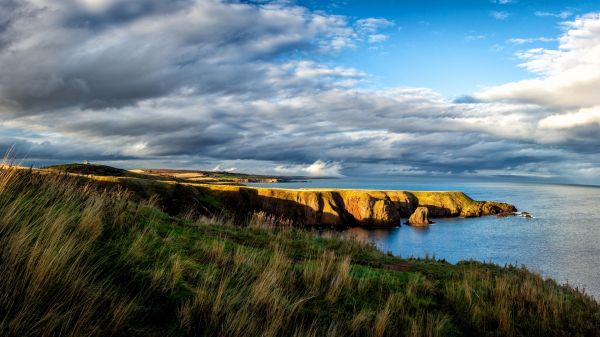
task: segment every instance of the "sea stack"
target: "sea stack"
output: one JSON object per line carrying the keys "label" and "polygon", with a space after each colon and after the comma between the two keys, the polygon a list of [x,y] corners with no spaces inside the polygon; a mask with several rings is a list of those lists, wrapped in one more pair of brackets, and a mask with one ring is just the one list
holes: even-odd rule
{"label": "sea stack", "polygon": [[432,223],[428,218],[428,207],[424,207],[420,206],[422,207],[417,207],[410,217],[407,223],[413,226],[426,226]]}

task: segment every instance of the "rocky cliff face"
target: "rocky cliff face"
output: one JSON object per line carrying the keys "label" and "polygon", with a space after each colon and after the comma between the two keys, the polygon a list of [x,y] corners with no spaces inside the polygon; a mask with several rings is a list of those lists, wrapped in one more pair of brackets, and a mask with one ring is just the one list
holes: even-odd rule
{"label": "rocky cliff face", "polygon": [[227,186],[203,185],[205,189],[239,212],[262,211],[288,219],[298,224],[311,226],[318,225],[340,226],[349,225],[356,225],[370,227],[398,226],[402,218],[408,218],[418,206],[426,207],[430,217],[470,217],[497,214],[517,211],[513,205],[495,202],[476,201],[461,192],[420,192],[314,189],[310,190],[302,189],[297,190],[273,188],[258,188],[242,186]]}
{"label": "rocky cliff face", "polygon": [[438,192],[384,191],[328,189],[297,189],[259,188],[244,186],[192,183],[178,183],[166,181],[156,181],[131,177],[116,177],[94,176],[87,178],[94,180],[102,186],[119,186],[131,191],[140,199],[146,199],[157,196],[160,206],[171,214],[178,214],[192,209],[202,213],[215,213],[225,209],[243,217],[254,211],[259,211],[291,221],[298,225],[313,226],[317,225],[340,226],[386,227],[399,225],[402,218],[406,219],[419,207],[427,207],[428,217],[472,217],[499,214],[506,214],[517,211],[513,205],[498,202],[476,201],[461,192],[444,191]]}
{"label": "rocky cliff face", "polygon": [[416,209],[409,218],[407,222],[409,224],[413,226],[428,226],[431,222],[428,217],[428,208],[426,207],[421,206],[416,208]]}

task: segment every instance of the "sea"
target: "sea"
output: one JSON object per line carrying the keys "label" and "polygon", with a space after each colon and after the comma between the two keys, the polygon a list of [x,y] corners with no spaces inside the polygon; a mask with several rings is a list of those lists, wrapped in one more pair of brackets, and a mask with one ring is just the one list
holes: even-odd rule
{"label": "sea", "polygon": [[446,181],[442,179],[386,178],[361,177],[361,178],[318,179],[299,182],[265,184],[250,184],[254,186],[289,188],[345,188],[349,189],[434,191],[447,190],[462,191],[474,199],[507,202],[515,205],[519,211],[531,212],[532,218],[516,217],[445,218],[433,219],[435,223],[426,228],[418,228],[405,225],[393,228],[379,229],[349,228],[348,233],[366,238],[383,250],[404,257],[433,257],[453,263],[463,260],[476,260],[503,265],[523,265],[545,277],[553,278],[560,283],[567,283],[584,291],[600,300],[600,187],[535,183],[483,181]]}

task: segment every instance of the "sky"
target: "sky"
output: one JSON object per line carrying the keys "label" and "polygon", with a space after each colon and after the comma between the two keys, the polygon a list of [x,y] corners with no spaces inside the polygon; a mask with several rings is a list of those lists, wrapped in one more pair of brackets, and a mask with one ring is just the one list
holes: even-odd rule
{"label": "sky", "polygon": [[508,178],[600,185],[600,1],[525,1],[521,0],[421,1],[312,1],[118,0],[0,0],[0,149],[12,149],[12,156],[30,165],[91,161],[127,168],[149,167],[204,169],[284,175],[331,176],[386,175],[496,179]]}

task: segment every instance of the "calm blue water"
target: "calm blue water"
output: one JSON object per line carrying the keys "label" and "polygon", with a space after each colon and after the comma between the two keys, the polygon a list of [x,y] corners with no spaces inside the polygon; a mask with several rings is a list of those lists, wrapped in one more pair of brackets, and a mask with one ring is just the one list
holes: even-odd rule
{"label": "calm blue water", "polygon": [[315,180],[299,183],[267,184],[252,184],[260,186],[288,188],[311,187],[323,187],[361,189],[436,190],[459,190],[478,200],[491,200],[512,203],[521,211],[529,211],[535,218],[509,217],[504,218],[488,217],[463,219],[457,218],[437,219],[436,223],[425,229],[403,226],[398,228],[369,230],[358,228],[348,229],[352,233],[369,239],[382,249],[404,257],[412,256],[422,257],[427,254],[454,263],[461,260],[474,259],[491,262],[503,265],[509,263],[523,265],[547,277],[551,277],[561,282],[585,288],[586,292],[600,299],[600,188],[563,185],[485,182],[460,182],[368,178],[353,179],[346,178]]}

